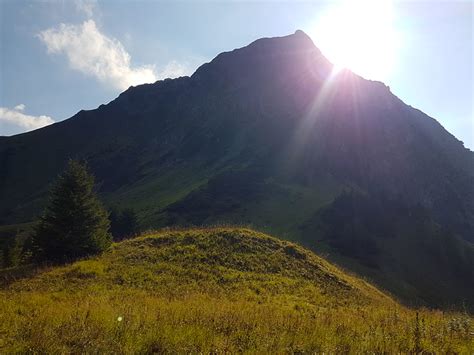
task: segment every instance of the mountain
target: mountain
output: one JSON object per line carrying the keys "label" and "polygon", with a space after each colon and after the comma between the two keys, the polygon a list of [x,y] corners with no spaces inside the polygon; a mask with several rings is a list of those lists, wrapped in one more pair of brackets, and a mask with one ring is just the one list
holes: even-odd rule
{"label": "mountain", "polygon": [[441,307],[474,307],[474,154],[432,118],[403,103],[383,83],[366,80],[349,71],[333,72],[332,66],[305,33],[299,31],[286,37],[260,39],[243,48],[220,54],[209,63],[203,65],[191,76],[129,88],[113,101],[90,111],[81,111],[72,118],[32,132],[0,139],[0,224],[14,224],[32,221],[45,204],[49,186],[70,157],[86,159],[100,184],[99,192],[109,206],[134,207],[146,227],[201,225],[223,223],[248,225],[300,243],[345,267],[369,278],[406,302]]}
{"label": "mountain", "polygon": [[401,306],[367,282],[347,274],[302,247],[251,230],[238,228],[201,229],[161,231],[116,244],[103,255],[64,266],[40,270],[0,288],[0,352],[5,353],[188,353],[193,352],[206,353],[239,352],[266,353],[375,352],[379,353],[420,352],[472,353],[471,319],[468,315],[424,310],[414,311]]}

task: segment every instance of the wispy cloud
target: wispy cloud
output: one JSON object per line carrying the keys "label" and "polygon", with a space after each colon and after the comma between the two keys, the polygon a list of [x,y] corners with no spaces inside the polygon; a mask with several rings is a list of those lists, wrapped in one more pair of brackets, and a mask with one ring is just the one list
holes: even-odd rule
{"label": "wispy cloud", "polygon": [[182,64],[176,61],[171,61],[161,70],[159,72],[157,76],[161,79],[168,78],[174,78],[191,74],[189,66],[187,65]]}
{"label": "wispy cloud", "polygon": [[61,24],[56,28],[51,28],[39,33],[38,36],[47,47],[49,53],[66,55],[71,68],[96,78],[103,83],[108,84],[118,89],[123,90],[129,87],[145,83],[152,83],[161,78],[182,76],[190,71],[185,66],[175,62],[171,62],[158,73],[153,65],[131,67],[131,56],[117,39],[109,37],[100,32],[94,20],[90,19],[79,25]]}
{"label": "wispy cloud", "polygon": [[97,0],[74,0],[74,4],[76,8],[77,11],[84,14],[89,18],[93,17],[94,16],[94,12],[98,9],[98,4]]}
{"label": "wispy cloud", "polygon": [[100,32],[93,20],[87,20],[81,25],[76,25],[62,24],[58,27],[49,29],[41,32],[38,37],[46,44],[49,53],[64,53],[67,57],[71,68],[79,71],[85,74],[94,76],[102,82],[109,83],[113,86],[122,90],[134,85],[153,82],[157,80],[153,66],[132,67],[130,61],[130,56],[123,46],[118,40],[108,37]]}
{"label": "wispy cloud", "polygon": [[43,127],[51,124],[55,122],[51,117],[43,115],[38,116],[34,116],[30,115],[24,113],[25,108],[25,104],[19,104],[12,109],[4,107],[0,107],[0,121],[21,128],[21,131],[27,130],[31,130]]}

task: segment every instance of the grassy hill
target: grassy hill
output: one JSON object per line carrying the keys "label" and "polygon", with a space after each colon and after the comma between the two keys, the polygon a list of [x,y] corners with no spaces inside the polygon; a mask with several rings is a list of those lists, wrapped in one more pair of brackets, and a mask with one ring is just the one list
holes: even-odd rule
{"label": "grassy hill", "polygon": [[424,310],[414,311],[400,305],[391,298],[366,282],[341,271],[311,252],[298,246],[248,229],[236,228],[212,228],[208,229],[165,230],[116,244],[102,256],[76,262],[69,265],[36,270],[32,276],[4,283],[0,293],[0,353],[21,352],[49,353],[70,352],[143,352],[263,352],[272,353],[295,352],[406,352],[415,351],[472,353],[474,349],[473,319],[465,314]]}

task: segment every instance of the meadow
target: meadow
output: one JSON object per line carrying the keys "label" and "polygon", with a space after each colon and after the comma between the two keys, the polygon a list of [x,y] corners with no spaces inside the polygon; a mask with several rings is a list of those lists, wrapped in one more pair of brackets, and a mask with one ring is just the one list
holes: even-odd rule
{"label": "meadow", "polygon": [[[45,266],[29,270],[30,276],[5,277],[0,292],[0,353],[211,353],[234,352],[259,353],[334,353],[389,352],[474,353],[474,319],[468,313],[408,308],[365,281],[339,269],[299,246],[248,229],[224,228],[165,230],[147,233],[140,237],[115,244],[103,255],[61,266]],[[15,275],[15,270],[4,271],[3,275]]]}

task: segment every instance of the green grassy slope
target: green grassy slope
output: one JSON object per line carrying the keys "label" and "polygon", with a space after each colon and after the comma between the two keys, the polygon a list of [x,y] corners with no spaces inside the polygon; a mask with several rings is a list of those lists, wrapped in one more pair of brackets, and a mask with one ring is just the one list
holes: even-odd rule
{"label": "green grassy slope", "polygon": [[357,192],[352,186],[319,176],[315,185],[310,187],[289,182],[284,183],[274,178],[265,178],[253,172],[246,170],[222,173],[183,198],[165,208],[161,214],[163,226],[168,225],[197,226],[223,223],[235,225],[242,224],[301,244],[319,254],[327,256],[335,263],[366,277],[393,293],[409,305],[426,305],[437,308],[450,308],[467,309],[474,313],[474,289],[471,282],[474,278],[474,247],[468,242],[460,239],[437,224],[426,210],[418,206],[412,206],[394,199],[388,199],[382,195]]}
{"label": "green grassy slope", "polygon": [[5,285],[0,292],[0,352],[36,352],[41,353],[64,352],[207,352],[241,351],[278,353],[300,351],[315,352],[391,352],[428,351],[473,353],[472,319],[466,315],[423,310],[418,313],[401,306],[389,297],[364,281],[345,273],[303,248],[247,229],[235,228],[213,228],[211,229],[165,230],[116,244],[102,256],[59,267],[38,271],[36,275]]}

